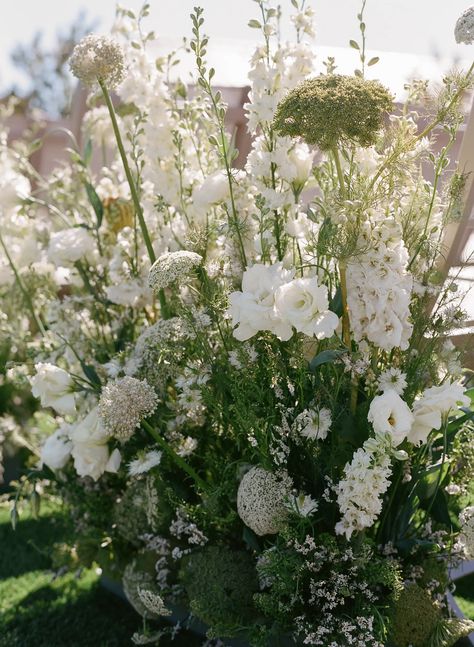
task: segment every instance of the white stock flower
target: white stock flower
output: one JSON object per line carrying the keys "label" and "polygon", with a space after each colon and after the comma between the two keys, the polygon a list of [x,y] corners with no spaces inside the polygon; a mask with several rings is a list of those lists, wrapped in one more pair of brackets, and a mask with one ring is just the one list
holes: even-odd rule
{"label": "white stock flower", "polygon": [[464,395],[464,389],[461,384],[448,382],[440,386],[434,386],[425,390],[419,399],[415,401],[413,408],[414,421],[408,437],[409,442],[416,445],[426,443],[428,437],[432,430],[440,430],[443,416],[449,414],[450,411],[457,408],[458,404],[466,406],[470,405],[470,400],[468,396]]}
{"label": "white stock flower", "polygon": [[407,404],[403,401],[395,390],[391,389],[386,391],[381,395],[375,397],[370,404],[368,416],[368,421],[372,423],[374,430],[377,434],[383,434],[388,433],[392,440],[393,446],[398,446],[406,438],[410,431],[413,421],[413,416]]}
{"label": "white stock flower", "polygon": [[76,227],[59,231],[52,234],[50,240],[48,250],[48,259],[57,266],[62,266],[67,267],[82,259],[91,260],[95,249],[95,242],[93,237],[88,230],[82,227]]}
{"label": "white stock flower", "polygon": [[67,429],[61,427],[46,439],[41,449],[41,463],[46,465],[53,470],[64,468],[70,458],[72,447],[72,443],[69,437]]}
{"label": "white stock flower", "polygon": [[283,268],[281,262],[270,266],[255,264],[244,272],[242,282],[242,291],[229,294],[230,307],[228,311],[232,318],[232,324],[236,327],[233,333],[236,338],[241,341],[246,341],[260,331],[270,331],[283,340],[288,340],[292,335],[292,326],[286,321],[282,321],[275,311],[275,293],[278,288],[292,278],[293,272]]}
{"label": "white stock flower", "polygon": [[36,375],[30,378],[33,396],[39,398],[43,407],[52,407],[59,413],[63,415],[72,414],[75,412],[75,395],[71,391],[73,384],[72,379],[66,371],[50,363],[39,363],[35,365]]}
{"label": "white stock flower", "polygon": [[98,408],[94,407],[84,419],[80,421],[71,429],[70,436],[73,445],[71,454],[74,460],[74,466],[79,476],[89,476],[96,480],[105,472],[117,472],[120,466],[121,459],[120,452],[116,448],[111,454],[107,443],[108,436],[104,428],[98,415]]}
{"label": "white stock flower", "polygon": [[330,338],[339,324],[339,317],[328,309],[327,287],[318,285],[316,278],[299,278],[286,283],[278,288],[275,293],[275,307],[277,315],[282,321],[286,321],[298,331],[310,336],[314,336],[318,339]]}
{"label": "white stock flower", "polygon": [[474,40],[474,6],[471,6],[463,12],[456,22],[455,29],[455,38],[457,43],[472,44]]}

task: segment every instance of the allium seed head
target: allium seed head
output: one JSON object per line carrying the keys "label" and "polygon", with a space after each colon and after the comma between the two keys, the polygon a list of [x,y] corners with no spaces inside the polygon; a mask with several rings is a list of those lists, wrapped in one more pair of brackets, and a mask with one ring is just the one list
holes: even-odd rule
{"label": "allium seed head", "polygon": [[140,424],[141,420],[152,414],[156,408],[158,401],[158,397],[153,389],[146,381],[127,376],[108,383],[102,391],[98,407],[98,413],[104,428],[109,435],[123,441],[128,440]]}
{"label": "allium seed head", "polygon": [[114,88],[123,81],[125,74],[125,63],[122,48],[118,43],[109,37],[90,34],[82,39],[75,47],[71,56],[69,63],[72,73],[86,86],[93,86],[99,82],[104,83],[109,90]]}

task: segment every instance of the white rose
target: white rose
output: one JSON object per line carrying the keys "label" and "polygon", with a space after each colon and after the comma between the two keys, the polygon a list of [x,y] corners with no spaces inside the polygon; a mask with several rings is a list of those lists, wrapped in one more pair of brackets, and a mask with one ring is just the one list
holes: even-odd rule
{"label": "white rose", "polygon": [[371,422],[376,433],[389,433],[392,438],[393,445],[397,446],[406,438],[410,431],[413,421],[413,416],[408,406],[392,388],[381,395],[375,397],[370,404],[368,416],[368,421]]}
{"label": "white rose", "polygon": [[318,339],[324,339],[332,336],[339,323],[339,317],[328,309],[327,287],[318,285],[316,278],[299,278],[291,281],[279,287],[275,294],[275,306],[278,317],[283,320],[287,321],[298,331],[310,336],[314,336]]}
{"label": "white rose", "polygon": [[275,291],[283,284],[292,278],[294,272],[284,269],[281,262],[270,266],[255,264],[244,272],[242,282],[242,292],[232,292],[229,297],[230,306],[228,311],[232,318],[233,326],[237,326],[234,331],[234,337],[241,341],[247,340],[260,331],[267,330],[277,335],[281,340],[288,340],[292,334],[291,325],[286,321],[282,321],[275,312]]}
{"label": "white rose", "polygon": [[41,463],[46,465],[53,470],[62,469],[67,463],[70,457],[72,448],[72,443],[68,435],[66,428],[62,427],[47,438],[41,449]]}
{"label": "white rose", "polygon": [[50,240],[48,250],[48,257],[51,262],[58,266],[69,266],[80,260],[85,258],[91,261],[95,248],[95,242],[93,236],[84,227],[77,227],[59,231],[52,234]]}
{"label": "white rose", "polygon": [[71,392],[72,384],[72,380],[69,374],[61,368],[49,363],[37,363],[35,367],[37,374],[30,379],[33,396],[40,398],[42,406],[51,406],[59,413],[63,415],[72,414],[75,412],[75,395]]}
{"label": "white rose", "polygon": [[443,415],[447,415],[450,410],[458,408],[458,404],[466,406],[470,405],[470,400],[468,396],[464,395],[464,388],[460,383],[448,383],[443,385],[431,387],[425,390],[421,397],[414,404],[413,409],[414,421],[408,437],[409,442],[416,445],[426,443],[428,436],[434,429],[439,430],[441,427]]}

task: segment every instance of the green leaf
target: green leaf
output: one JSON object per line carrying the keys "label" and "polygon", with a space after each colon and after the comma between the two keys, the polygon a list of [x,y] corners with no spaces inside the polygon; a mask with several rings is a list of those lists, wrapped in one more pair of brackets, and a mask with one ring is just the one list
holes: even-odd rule
{"label": "green leaf", "polygon": [[92,154],[92,142],[90,138],[88,138],[85,144],[83,154],[83,160],[85,165],[88,166],[91,160]]}
{"label": "green leaf", "polygon": [[309,366],[310,370],[313,371],[319,366],[326,363],[333,363],[344,354],[348,351],[342,350],[325,350],[317,355],[310,361]]}
{"label": "green leaf", "polygon": [[262,27],[261,23],[258,20],[254,19],[250,19],[248,23],[248,27],[255,29],[261,29]]}
{"label": "green leaf", "polygon": [[96,371],[93,366],[89,365],[82,361],[81,362],[81,367],[83,372],[86,377],[94,386],[101,387],[101,381]]}
{"label": "green leaf", "polygon": [[244,525],[243,534],[243,539],[246,544],[253,550],[260,552],[261,548],[256,534],[248,527]]}
{"label": "green leaf", "polygon": [[367,65],[370,66],[372,66],[378,63],[380,59],[381,58],[377,57],[378,56],[374,57],[369,60]]}
{"label": "green leaf", "polygon": [[85,187],[88,198],[95,212],[97,219],[97,223],[96,228],[99,229],[102,223],[104,210],[103,205],[100,199],[93,186],[89,183],[85,181]]}
{"label": "green leaf", "polygon": [[447,460],[442,463],[440,462],[430,466],[423,472],[416,486],[416,493],[421,501],[431,500],[435,494],[439,484],[440,487],[449,472],[450,463]]}
{"label": "green leaf", "polygon": [[342,288],[338,287],[329,305],[329,309],[340,317],[342,316],[343,309],[342,302],[342,294],[341,289]]}
{"label": "green leaf", "polygon": [[359,45],[356,41],[352,40],[349,41],[350,47],[351,47],[357,50],[360,50],[360,46]]}
{"label": "green leaf", "polygon": [[360,78],[364,77],[363,76],[362,71],[358,69],[355,69],[354,72],[355,76],[359,77]]}

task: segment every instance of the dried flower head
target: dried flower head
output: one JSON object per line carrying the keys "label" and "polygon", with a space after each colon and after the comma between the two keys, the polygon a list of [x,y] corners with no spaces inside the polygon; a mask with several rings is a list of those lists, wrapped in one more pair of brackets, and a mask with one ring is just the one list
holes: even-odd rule
{"label": "dried flower head", "polygon": [[148,282],[150,287],[155,291],[165,288],[174,283],[189,276],[192,271],[202,263],[202,257],[197,253],[184,250],[166,253],[160,256],[152,266],[149,273]]}
{"label": "dried flower head", "polygon": [[108,89],[112,89],[123,81],[125,73],[125,65],[123,52],[121,46],[115,41],[109,37],[90,34],[80,41],[73,50],[69,63],[72,72],[85,86],[93,86],[98,82],[104,83]]}
{"label": "dried flower head", "polygon": [[288,93],[278,106],[274,118],[274,128],[281,136],[300,137],[310,145],[318,145],[321,150],[327,150],[336,147],[339,142],[351,142],[363,147],[369,147],[375,143],[378,131],[383,127],[383,115],[392,108],[393,98],[388,90],[377,81],[357,77],[331,74],[309,79],[300,84]]}
{"label": "dried flower head", "polygon": [[239,515],[244,523],[252,529],[257,535],[276,534],[283,528],[288,512],[287,501],[291,491],[291,481],[286,473],[279,476],[260,467],[254,467],[245,474],[240,483],[237,496],[237,507]]}
{"label": "dried flower head", "polygon": [[140,421],[153,413],[157,406],[158,398],[153,388],[144,380],[140,380],[128,376],[108,383],[103,389],[98,406],[99,416],[105,429],[109,435],[114,436],[120,440],[127,441],[133,434],[135,429],[140,425]]}
{"label": "dried flower head", "polygon": [[474,6],[471,6],[463,12],[456,22],[454,33],[455,37],[457,43],[472,44],[474,40]]}

